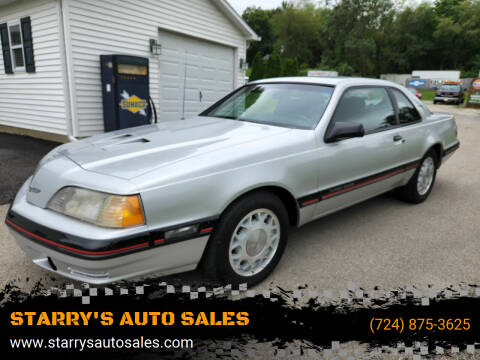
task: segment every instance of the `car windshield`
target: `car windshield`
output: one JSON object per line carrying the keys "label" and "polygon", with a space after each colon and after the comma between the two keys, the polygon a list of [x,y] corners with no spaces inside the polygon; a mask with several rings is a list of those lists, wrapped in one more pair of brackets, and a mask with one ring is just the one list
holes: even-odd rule
{"label": "car windshield", "polygon": [[275,83],[268,84],[254,84],[246,86],[201,115],[253,122],[271,125],[305,129],[313,129],[321,118],[327,106],[333,92],[333,87],[320,85]]}
{"label": "car windshield", "polygon": [[452,84],[445,84],[440,87],[441,92],[442,91],[456,91],[456,92],[460,91],[460,85]]}

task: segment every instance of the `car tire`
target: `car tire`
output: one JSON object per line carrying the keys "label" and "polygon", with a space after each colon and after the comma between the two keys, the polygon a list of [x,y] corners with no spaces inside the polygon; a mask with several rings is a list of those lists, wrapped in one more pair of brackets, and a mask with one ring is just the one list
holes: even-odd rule
{"label": "car tire", "polygon": [[231,204],[223,214],[207,245],[202,262],[203,272],[212,280],[228,284],[240,284],[245,283],[250,286],[259,283],[267,277],[278,263],[284,251],[287,242],[288,220],[288,214],[284,204],[278,197],[268,191],[257,191],[243,197]]}
{"label": "car tire", "polygon": [[438,159],[435,151],[431,148],[422,159],[413,176],[406,185],[397,189],[397,195],[403,200],[410,203],[417,204],[426,200],[433,188],[436,177],[436,173],[438,166]]}
{"label": "car tire", "polygon": [[434,100],[433,103],[434,105],[437,104],[437,101]]}

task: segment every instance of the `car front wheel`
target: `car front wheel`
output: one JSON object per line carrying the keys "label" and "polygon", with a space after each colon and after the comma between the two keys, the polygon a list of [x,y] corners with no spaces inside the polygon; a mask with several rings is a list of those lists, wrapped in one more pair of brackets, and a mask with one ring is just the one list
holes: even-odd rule
{"label": "car front wheel", "polygon": [[233,203],[222,216],[218,225],[211,238],[207,247],[203,264],[204,269],[208,276],[215,279],[234,284],[245,283],[252,285],[264,280],[278,263],[285,248],[287,239],[288,215],[285,207],[281,200],[273,194],[265,191],[259,191],[246,196]]}

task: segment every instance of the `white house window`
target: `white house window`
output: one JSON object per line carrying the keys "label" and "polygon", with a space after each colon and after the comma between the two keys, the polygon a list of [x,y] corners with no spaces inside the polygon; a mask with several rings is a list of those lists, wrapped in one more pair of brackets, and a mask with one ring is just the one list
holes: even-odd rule
{"label": "white house window", "polygon": [[1,54],[3,58],[3,62],[5,74],[13,74],[16,72],[20,72],[35,73],[35,67],[33,41],[31,20],[29,16],[22,18],[18,21],[6,23],[0,23]]}
{"label": "white house window", "polygon": [[16,22],[18,23],[9,24],[8,27],[9,34],[13,68],[16,70],[24,70],[25,68],[24,53],[21,28],[20,22]]}

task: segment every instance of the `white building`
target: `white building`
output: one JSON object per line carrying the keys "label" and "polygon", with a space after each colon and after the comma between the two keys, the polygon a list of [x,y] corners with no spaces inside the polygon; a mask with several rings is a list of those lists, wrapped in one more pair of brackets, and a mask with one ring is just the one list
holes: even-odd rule
{"label": "white building", "polygon": [[445,81],[456,81],[460,80],[460,76],[461,72],[456,70],[440,70],[436,71],[424,70],[419,70],[415,71],[412,71],[412,78],[425,79],[444,82]]}
{"label": "white building", "polygon": [[[2,54],[0,58],[0,127],[4,130],[26,129],[38,131],[38,135],[49,133],[63,136],[84,137],[103,132],[103,118],[100,63],[100,54],[124,54],[148,57],[150,69],[150,94],[156,105],[160,121],[175,119],[195,114],[244,82],[246,50],[248,42],[260,39],[225,0],[0,0],[0,32],[2,43]],[[160,55],[151,55],[150,48],[151,38],[162,46]],[[198,102],[198,90],[202,95],[202,102]]]}
{"label": "white building", "polygon": [[408,80],[412,78],[412,75],[410,74],[381,74],[380,78],[383,80],[394,82],[400,85],[405,86]]}

